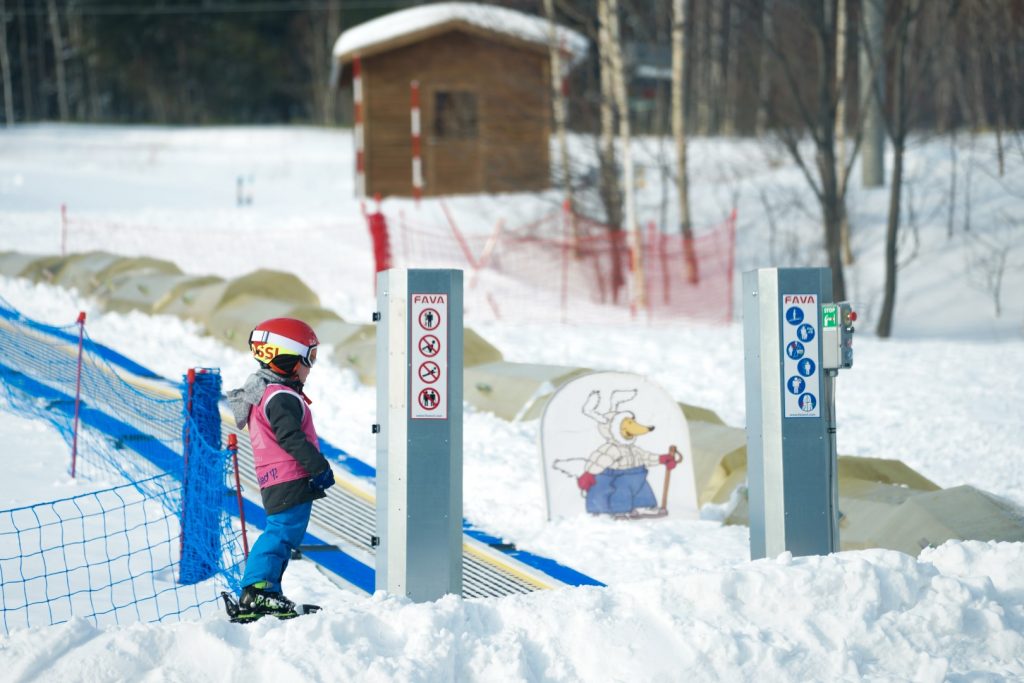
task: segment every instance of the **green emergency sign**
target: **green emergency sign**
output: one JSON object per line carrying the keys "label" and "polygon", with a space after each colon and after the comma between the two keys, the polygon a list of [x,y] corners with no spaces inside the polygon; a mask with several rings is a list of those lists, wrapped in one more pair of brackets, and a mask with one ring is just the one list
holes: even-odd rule
{"label": "green emergency sign", "polygon": [[822,328],[834,328],[838,326],[838,306],[834,304],[822,304]]}

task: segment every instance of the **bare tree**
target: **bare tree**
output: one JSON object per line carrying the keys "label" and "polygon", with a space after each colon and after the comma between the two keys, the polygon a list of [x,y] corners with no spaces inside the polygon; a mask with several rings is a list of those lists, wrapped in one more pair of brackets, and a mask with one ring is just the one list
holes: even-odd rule
{"label": "bare tree", "polygon": [[5,122],[8,127],[14,124],[13,92],[11,78],[10,60],[7,41],[7,23],[6,0],[0,0],[0,78],[2,82],[4,101]]}
{"label": "bare tree", "polygon": [[686,0],[672,0],[672,127],[676,150],[677,161],[676,183],[679,205],[679,223],[684,242],[684,264],[688,281],[695,283],[699,281],[698,264],[694,247],[689,203],[684,86],[686,45],[685,40],[686,12]]}
{"label": "bare tree", "polygon": [[774,10],[773,6],[774,0],[763,0],[761,9],[760,24],[762,39],[760,48],[758,94],[758,106],[756,118],[756,132],[760,137],[767,133],[771,93],[773,84],[771,70],[772,61],[769,46],[775,43],[775,36],[773,14]]}
{"label": "bare tree", "polygon": [[32,120],[33,114],[30,69],[28,50],[28,38],[26,16],[24,0],[19,0],[18,13],[19,57],[21,65],[22,97],[22,120]]}
{"label": "bare tree", "polygon": [[[816,49],[817,61],[813,80],[814,87],[809,89],[801,77],[800,68],[803,56],[794,54],[777,35],[762,35],[762,39],[781,69],[789,97],[814,146],[814,160],[807,159],[801,145],[805,130],[780,124],[776,129],[780,139],[801,171],[817,199],[822,212],[825,250],[832,277],[833,295],[838,301],[845,298],[844,266],[841,251],[840,227],[846,191],[840,185],[837,170],[835,130],[838,87],[835,82],[835,62],[836,24],[834,0],[794,0],[786,5],[793,12],[787,25],[790,32],[807,33]],[[768,104],[769,112],[777,122],[781,120],[771,99]],[[856,155],[856,148],[848,163],[852,163]]]}
{"label": "bare tree", "polygon": [[[893,72],[891,109],[886,118],[886,128],[893,147],[893,166],[885,245],[885,277],[883,301],[876,330],[878,337],[887,338],[892,332],[897,286],[899,232],[901,219],[901,202],[904,180],[904,159],[908,134],[914,121],[914,106],[927,84],[928,65],[940,43],[946,39],[947,28],[959,10],[959,0],[950,0],[941,3],[933,0],[926,5],[920,0],[907,0],[902,5],[886,51],[891,57]],[[939,25],[941,30],[926,37],[921,29],[923,11],[946,11],[946,17]]]}
{"label": "bare tree", "polygon": [[54,56],[57,85],[57,93],[58,109],[61,121],[69,121],[69,109],[64,58],[64,48],[59,15],[55,0],[47,0],[47,13]]}
{"label": "bare tree", "polygon": [[598,46],[600,65],[600,130],[599,155],[601,194],[608,224],[614,230],[620,229],[622,224],[622,200],[618,179],[615,144],[615,125],[611,36],[609,28],[608,9],[607,0],[598,0]]}
{"label": "bare tree", "polygon": [[564,193],[564,202],[570,222],[570,232],[574,253],[578,237],[576,232],[575,209],[567,135],[567,106],[564,86],[566,75],[566,70],[562,63],[564,56],[564,46],[559,43],[555,13],[554,0],[544,0],[544,8],[548,23],[548,31],[553,113],[561,170],[561,182]]}
{"label": "bare tree", "polygon": [[619,11],[618,0],[601,0],[605,10],[601,13],[602,19],[608,25],[603,29],[606,36],[609,59],[607,63],[610,68],[615,105],[618,112],[618,135],[622,150],[623,166],[622,182],[623,188],[625,219],[625,227],[629,234],[632,256],[631,270],[632,274],[632,297],[631,304],[638,310],[644,308],[646,299],[642,259],[642,247],[636,213],[635,184],[635,174],[631,144],[631,129],[626,86],[626,80],[619,23]]}
{"label": "bare tree", "polygon": [[[837,96],[836,112],[837,172],[841,195],[845,196],[847,182],[849,174],[847,167],[846,112],[846,57],[847,35],[847,0],[838,0],[837,7],[836,70]],[[849,219],[845,203],[843,201],[840,205],[841,214],[840,223],[840,235],[844,263],[848,265],[853,263],[854,258],[851,246]]]}

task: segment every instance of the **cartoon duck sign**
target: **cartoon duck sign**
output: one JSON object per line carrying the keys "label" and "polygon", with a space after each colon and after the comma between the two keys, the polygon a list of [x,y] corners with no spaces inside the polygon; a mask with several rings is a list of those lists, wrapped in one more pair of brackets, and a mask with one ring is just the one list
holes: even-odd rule
{"label": "cartoon duck sign", "polygon": [[626,373],[604,372],[585,375],[563,385],[546,405],[541,425],[541,446],[549,519],[587,513],[625,519],[638,519],[670,516],[694,519],[698,517],[695,482],[688,428],[680,407],[664,390],[640,376]]}

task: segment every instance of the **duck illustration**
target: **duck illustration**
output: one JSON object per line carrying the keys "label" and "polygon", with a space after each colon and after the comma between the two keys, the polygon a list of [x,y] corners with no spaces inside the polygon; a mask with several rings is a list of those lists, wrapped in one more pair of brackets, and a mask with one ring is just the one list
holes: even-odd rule
{"label": "duck illustration", "polygon": [[593,514],[609,514],[622,517],[660,516],[667,514],[664,504],[659,507],[647,478],[649,467],[664,465],[670,472],[681,459],[675,446],[671,446],[668,454],[653,453],[637,445],[637,438],[654,430],[656,426],[640,424],[634,413],[620,407],[637,397],[637,389],[611,391],[608,409],[604,413],[598,410],[601,400],[600,390],[592,390],[582,405],[583,414],[597,423],[597,430],[605,442],[589,454],[582,474],[577,479],[577,484],[586,497],[586,512]]}

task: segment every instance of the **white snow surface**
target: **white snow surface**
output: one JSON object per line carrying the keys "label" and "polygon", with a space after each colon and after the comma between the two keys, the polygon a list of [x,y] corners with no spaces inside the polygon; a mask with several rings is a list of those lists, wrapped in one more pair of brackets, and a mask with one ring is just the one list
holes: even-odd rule
{"label": "white snow surface", "polygon": [[[224,680],[516,681],[839,680],[1020,680],[1024,674],[1024,543],[951,542],[913,557],[886,550],[843,552],[832,556],[749,561],[747,528],[721,525],[722,510],[705,507],[701,519],[628,522],[597,518],[545,522],[536,422],[511,423],[467,406],[465,420],[465,516],[479,527],[609,584],[496,599],[447,598],[423,605],[380,594],[368,598],[339,590],[307,562],[292,562],[283,586],[292,598],[325,606],[315,617],[240,627],[216,617],[191,622],[94,627],[87,619],[0,635],[5,681]],[[189,129],[42,125],[0,130],[0,249],[50,254],[60,252],[59,204],[68,202],[70,251],[95,249],[168,258],[188,273],[234,276],[262,266],[294,271],[347,320],[366,320],[374,308],[371,246],[351,189],[351,133],[298,128]],[[968,483],[1024,505],[1024,279],[1011,241],[1000,317],[986,294],[969,287],[970,240],[961,196],[953,238],[947,236],[949,149],[986,165],[994,141],[980,138],[921,142],[908,159],[917,205],[914,256],[902,270],[895,337],[884,341],[871,335],[877,307],[886,192],[854,190],[851,205],[857,262],[848,272],[854,306],[863,312],[856,339],[856,366],[839,377],[837,402],[840,453],[900,459],[943,487]],[[675,399],[715,410],[729,425],[744,426],[742,324],[599,327],[467,321],[511,360],[637,372],[664,387]],[[740,211],[737,271],[768,265],[820,265],[820,235],[812,200],[796,168],[759,142],[697,139],[692,146],[696,223],[713,224],[734,203]],[[254,366],[243,348],[228,348],[177,317],[105,314],[95,300],[53,286],[0,278],[0,294],[29,317],[64,325],[85,309],[91,336],[167,377],[177,378],[190,366],[220,366],[227,387],[239,385]],[[5,481],[0,483],[0,508],[62,498],[100,485],[69,480],[64,442],[40,425],[1,411]],[[330,363],[319,363],[308,382],[319,432],[354,455],[374,465],[375,390]],[[974,172],[972,231],[1003,240],[1024,211],[1007,184],[1024,182],[1019,161],[1007,177]],[[497,217],[529,218],[551,208],[555,195],[451,197],[452,211],[471,228],[487,231]],[[253,206],[235,207],[236,180],[243,175],[255,190]],[[657,215],[659,188],[651,175],[640,210]],[[385,206],[416,212],[411,203],[388,199]],[[292,248],[265,248],[268,233]],[[657,149],[660,141],[639,140],[638,152]],[[427,200],[419,210],[428,215],[438,208]]]}
{"label": "white snow surface", "polygon": [[[549,21],[541,17],[501,7],[464,2],[441,2],[396,11],[357,25],[343,32],[334,45],[333,54],[336,59],[348,60],[355,54],[391,40],[453,22],[460,22],[548,47],[551,41]],[[587,53],[589,42],[582,34],[565,26],[556,25],[556,38],[559,47],[569,53],[575,61],[581,60]]]}

